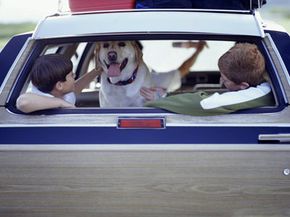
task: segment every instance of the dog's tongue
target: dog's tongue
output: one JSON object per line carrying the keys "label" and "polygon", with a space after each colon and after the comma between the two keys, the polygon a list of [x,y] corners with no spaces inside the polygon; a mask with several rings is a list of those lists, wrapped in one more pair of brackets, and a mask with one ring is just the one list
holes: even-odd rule
{"label": "dog's tongue", "polygon": [[114,63],[110,65],[108,69],[108,76],[111,77],[116,77],[120,75],[121,74],[120,65],[121,64]]}

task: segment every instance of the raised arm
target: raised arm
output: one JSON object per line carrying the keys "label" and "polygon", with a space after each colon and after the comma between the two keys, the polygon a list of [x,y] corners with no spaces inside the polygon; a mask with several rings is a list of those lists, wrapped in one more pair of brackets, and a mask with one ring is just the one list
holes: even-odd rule
{"label": "raised arm", "polygon": [[75,86],[75,93],[77,94],[81,93],[82,90],[89,85],[89,84],[94,78],[102,73],[102,69],[101,68],[98,68],[94,69],[84,75],[77,80],[76,79]]}
{"label": "raised arm", "polygon": [[206,47],[207,45],[205,41],[199,41],[199,43],[197,43],[199,44],[192,46],[196,48],[196,50],[193,54],[193,55],[183,62],[183,64],[177,69],[180,71],[181,77],[182,77],[186,76],[189,72],[191,67],[195,62],[198,56],[203,49],[205,45]]}

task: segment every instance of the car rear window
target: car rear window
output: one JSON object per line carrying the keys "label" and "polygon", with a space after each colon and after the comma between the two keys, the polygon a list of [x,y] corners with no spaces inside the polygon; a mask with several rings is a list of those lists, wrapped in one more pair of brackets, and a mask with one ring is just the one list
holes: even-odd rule
{"label": "car rear window", "polygon": [[[167,94],[173,95],[182,93],[191,93],[197,91],[205,91],[212,94],[216,92],[221,93],[227,91],[220,81],[220,74],[218,66],[218,61],[219,57],[237,43],[237,41],[215,40],[205,40],[205,45],[201,52],[197,55],[196,60],[190,67],[186,75],[173,79],[172,88],[167,89]],[[142,58],[150,73],[165,74],[172,71],[176,71],[182,64],[196,52],[198,43],[203,40],[175,40],[165,40],[131,40],[137,43],[142,52]],[[73,74],[76,79],[97,67],[96,58],[96,47],[98,43],[104,43],[112,41],[80,41],[65,43],[62,39],[61,43],[47,43],[43,46],[39,48],[38,53],[35,57],[49,54],[62,54],[71,60],[73,64]],[[80,109],[73,111],[67,108],[67,112],[72,112],[87,113],[89,108],[92,112],[99,111],[116,112],[114,109],[122,110],[122,112],[132,112],[132,109],[138,109],[137,112],[169,112],[165,110],[155,109],[142,106],[131,105],[121,106],[111,106],[104,108],[100,102],[100,91],[102,84],[100,76],[98,76],[89,83],[76,98],[76,107]],[[30,60],[30,66],[26,66],[26,71],[22,72],[26,74],[24,81],[20,86],[20,90],[18,95],[22,93],[30,92],[32,88],[32,84],[30,79],[30,71],[35,58]],[[120,85],[120,90],[127,87]],[[114,99],[119,101],[121,96],[119,96]],[[152,83],[153,86],[158,86],[158,84]],[[86,108],[85,112],[80,108]],[[129,65],[131,60],[127,60]],[[141,83],[138,88],[142,87]],[[129,58],[130,54],[126,54]],[[108,46],[106,44],[101,46]]]}

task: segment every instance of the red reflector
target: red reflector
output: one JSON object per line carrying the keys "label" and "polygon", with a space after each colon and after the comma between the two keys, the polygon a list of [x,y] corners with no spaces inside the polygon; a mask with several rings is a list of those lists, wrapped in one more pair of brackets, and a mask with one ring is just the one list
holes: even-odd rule
{"label": "red reflector", "polygon": [[141,129],[160,129],[165,127],[164,124],[164,118],[119,118],[118,123],[118,128]]}

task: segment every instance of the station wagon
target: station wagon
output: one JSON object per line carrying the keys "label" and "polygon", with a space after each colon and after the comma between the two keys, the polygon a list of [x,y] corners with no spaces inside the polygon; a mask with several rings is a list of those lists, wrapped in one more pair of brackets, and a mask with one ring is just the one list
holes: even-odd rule
{"label": "station wagon", "polygon": [[[126,9],[124,10],[90,11],[58,14],[47,17],[38,24],[35,31],[14,36],[0,53],[0,118],[0,212],[2,216],[172,216],[290,216],[290,210],[290,110],[289,106],[290,92],[290,41],[288,33],[281,27],[267,25],[256,10],[166,9]],[[246,42],[256,44],[266,60],[266,67],[275,101],[274,106],[242,110],[229,114],[209,116],[194,116],[179,114],[152,107],[118,107],[102,108],[99,104],[100,79],[96,78],[77,98],[76,109],[49,109],[26,114],[16,109],[16,101],[19,95],[31,90],[30,72],[36,58],[42,55],[56,53],[63,54],[72,60],[76,79],[95,67],[95,43],[102,41],[138,41],[143,47],[143,61],[151,68],[161,73],[175,69],[195,50],[174,46],[189,42],[206,41],[209,46],[203,50],[187,76],[183,78],[181,87],[175,90],[174,94],[203,90],[211,92],[225,91],[220,84],[220,75],[217,63],[219,57],[237,42]]]}

